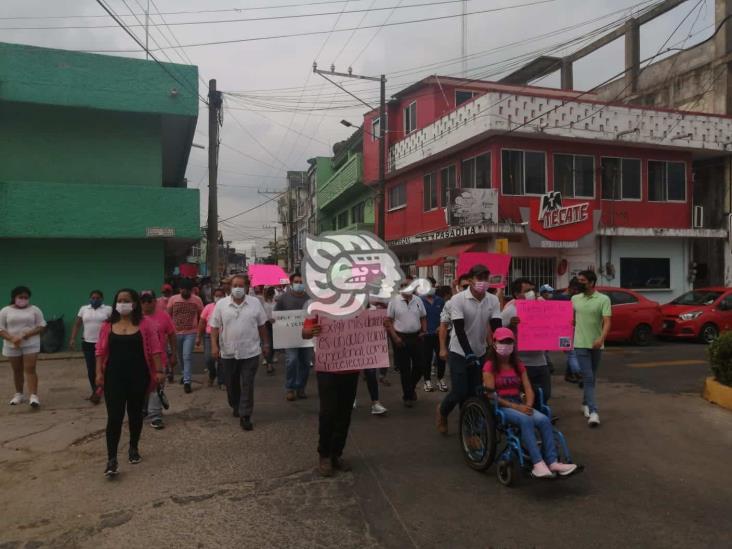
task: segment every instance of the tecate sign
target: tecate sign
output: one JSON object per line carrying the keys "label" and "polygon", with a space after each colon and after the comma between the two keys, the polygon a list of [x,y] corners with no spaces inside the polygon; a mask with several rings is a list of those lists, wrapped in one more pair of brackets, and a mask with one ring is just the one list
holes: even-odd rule
{"label": "tecate sign", "polygon": [[555,191],[542,196],[538,201],[531,204],[530,229],[544,238],[551,241],[576,241],[591,233],[594,227],[592,213],[589,202],[580,202],[569,204],[563,204],[561,193]]}

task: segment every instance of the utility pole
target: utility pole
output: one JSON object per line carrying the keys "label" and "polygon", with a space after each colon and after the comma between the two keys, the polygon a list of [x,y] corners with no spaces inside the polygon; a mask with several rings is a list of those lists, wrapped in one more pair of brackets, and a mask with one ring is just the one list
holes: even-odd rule
{"label": "utility pole", "polygon": [[386,116],[386,78],[384,74],[379,77],[374,77],[354,74],[349,66],[347,73],[336,72],[333,64],[328,72],[317,68],[317,63],[313,63],[313,72],[319,75],[334,85],[347,93],[372,110],[377,109],[328,78],[328,76],[333,76],[359,79],[363,80],[376,81],[380,83],[379,128],[379,133],[377,137],[379,144],[379,177],[375,199],[375,210],[377,217],[377,236],[383,240],[385,233],[385,199],[384,195],[386,171],[387,123]]}
{"label": "utility pole", "polygon": [[267,229],[274,228],[274,238],[272,250],[271,249],[274,260],[274,264],[278,264],[279,255],[278,251],[277,236],[277,226],[275,223],[272,227],[267,225],[263,226],[263,229]]}
{"label": "utility pole", "polygon": [[218,253],[219,249],[218,234],[217,180],[218,168],[219,140],[219,129],[221,122],[221,110],[222,106],[221,93],[216,90],[216,79],[210,79],[209,84],[209,92],[208,96],[209,104],[209,146],[208,150],[209,186],[208,209],[207,240],[207,249],[208,271],[214,287],[219,285],[219,270]]}

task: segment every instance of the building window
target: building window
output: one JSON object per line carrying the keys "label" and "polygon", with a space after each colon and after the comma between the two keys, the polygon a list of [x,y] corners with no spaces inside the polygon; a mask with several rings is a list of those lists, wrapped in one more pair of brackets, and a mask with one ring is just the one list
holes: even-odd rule
{"label": "building window", "polygon": [[349,225],[348,218],[348,212],[347,210],[345,211],[340,213],[337,217],[337,223],[338,229],[341,229]]}
{"label": "building window", "polygon": [[450,203],[450,193],[456,186],[456,165],[451,165],[441,169],[440,174],[440,188],[442,200],[441,205],[443,207],[448,207]]}
{"label": "building window", "polygon": [[617,158],[601,158],[602,198],[608,200],[641,200],[641,162],[639,159]]}
{"label": "building window", "polygon": [[361,202],[352,207],[351,212],[352,223],[364,223],[365,219],[365,202]]}
{"label": "building window", "polygon": [[527,278],[539,288],[542,284],[548,284],[555,288],[556,259],[552,257],[513,257],[511,261],[509,276],[509,280],[514,280],[517,278]]}
{"label": "building window", "polygon": [[[371,141],[374,142],[379,141],[380,135],[380,118],[378,115],[372,120],[371,127]],[[383,119],[387,120],[387,115],[385,114]],[[388,129],[388,122],[386,126]]]}
{"label": "building window", "polygon": [[473,158],[463,160],[461,174],[461,188],[490,188],[490,154],[486,153]]}
{"label": "building window", "polygon": [[436,179],[434,173],[429,173],[424,175],[423,182],[423,210],[427,211],[438,208],[438,192]]}
{"label": "building window", "polygon": [[546,178],[545,153],[513,150],[502,150],[502,191],[504,195],[546,194]]}
{"label": "building window", "polygon": [[417,129],[417,125],[416,114],[417,114],[416,107],[417,109],[416,100],[404,109],[404,132],[406,136],[411,133]]}
{"label": "building window", "polygon": [[472,91],[456,90],[455,93],[455,106],[458,107],[464,103],[470,100],[478,94]]}
{"label": "building window", "polygon": [[594,198],[594,156],[577,155],[555,154],[553,158],[554,160],[554,190],[560,192],[562,197],[575,198]]}
{"label": "building window", "polygon": [[620,283],[621,287],[631,289],[670,289],[670,258],[620,258]]}
{"label": "building window", "polygon": [[656,201],[660,202],[669,201],[686,201],[686,177],[685,170],[686,166],[684,162],[649,161],[648,166],[649,201]]}
{"label": "building window", "polygon": [[388,202],[390,210],[396,209],[402,207],[406,205],[406,188],[405,183],[401,183],[389,189],[389,200]]}

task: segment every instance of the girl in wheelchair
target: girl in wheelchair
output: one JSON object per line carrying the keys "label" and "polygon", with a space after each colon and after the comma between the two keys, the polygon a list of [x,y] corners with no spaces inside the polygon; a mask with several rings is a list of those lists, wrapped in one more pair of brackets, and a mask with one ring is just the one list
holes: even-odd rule
{"label": "girl in wheelchair", "polygon": [[[557,475],[562,476],[569,476],[577,470],[577,464],[567,464],[559,462],[550,418],[533,408],[535,396],[524,366],[518,359],[515,350],[515,341],[513,332],[506,328],[499,328],[493,333],[494,346],[489,349],[483,369],[483,382],[490,398],[498,398],[498,404],[508,423],[520,428],[522,445],[531,458],[533,466],[531,473],[534,478],[553,478]],[[536,436],[537,429],[542,437],[542,444],[540,449]],[[525,395],[525,403],[521,399],[522,390]]]}

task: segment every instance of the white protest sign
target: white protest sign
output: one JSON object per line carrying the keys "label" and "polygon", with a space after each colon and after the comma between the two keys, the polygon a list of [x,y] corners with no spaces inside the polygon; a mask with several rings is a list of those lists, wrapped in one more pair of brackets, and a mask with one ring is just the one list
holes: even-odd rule
{"label": "white protest sign", "polygon": [[306,310],[291,310],[289,311],[273,311],[273,317],[274,321],[273,326],[273,349],[280,349],[312,347],[314,346],[313,340],[303,340],[301,332],[306,314]]}

